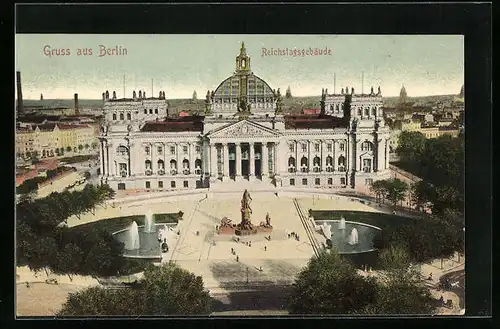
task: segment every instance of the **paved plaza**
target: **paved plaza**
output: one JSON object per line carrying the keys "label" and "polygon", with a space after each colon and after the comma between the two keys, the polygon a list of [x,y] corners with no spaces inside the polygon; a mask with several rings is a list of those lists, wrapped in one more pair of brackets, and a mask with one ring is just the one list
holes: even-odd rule
{"label": "paved plaza", "polygon": [[[252,200],[250,205],[252,209],[251,220],[254,225],[264,222],[268,212],[273,228],[272,232],[240,237],[239,243],[233,239],[237,236],[216,234],[216,226],[220,224],[222,218],[227,217],[237,224],[242,220],[240,211],[242,192],[211,192],[206,193],[192,193],[187,195],[165,196],[158,195],[140,196],[127,199],[117,199],[97,208],[95,214],[87,213],[78,218],[73,216],[67,220],[70,227],[100,220],[110,220],[115,217],[138,215],[143,215],[150,211],[156,214],[184,212],[183,218],[177,226],[180,232],[169,243],[169,252],[164,254],[162,262],[172,261],[183,268],[203,277],[205,286],[220,304],[217,309],[221,311],[230,311],[236,299],[245,299],[246,294],[261,294],[270,289],[289,286],[314,254],[311,238],[317,243],[325,240],[318,231],[308,236],[305,226],[311,229],[313,224],[307,217],[308,209],[321,210],[344,210],[376,212],[385,211],[374,204],[361,203],[355,198],[326,194],[309,194],[290,191],[277,194],[273,192],[250,192]],[[71,283],[66,276],[57,276],[58,280],[65,287],[45,284],[43,280],[35,279],[29,270],[18,268],[18,314],[28,314],[36,294],[40,300],[52,300],[50,307],[39,312],[50,314],[65,300],[61,296],[77,289],[96,284],[94,279],[76,276]],[[283,297],[262,296],[262,298],[252,297],[257,310],[268,306],[277,311]],[[425,264],[421,272],[433,271],[435,280],[447,270],[430,269],[431,264]],[[305,217],[302,221],[294,203],[294,198]],[[30,288],[24,286],[26,282],[40,282]],[[300,239],[289,238],[288,234],[294,232]],[[452,298],[458,307],[458,299],[449,294],[445,298]],[[53,300],[51,290],[59,297]]]}

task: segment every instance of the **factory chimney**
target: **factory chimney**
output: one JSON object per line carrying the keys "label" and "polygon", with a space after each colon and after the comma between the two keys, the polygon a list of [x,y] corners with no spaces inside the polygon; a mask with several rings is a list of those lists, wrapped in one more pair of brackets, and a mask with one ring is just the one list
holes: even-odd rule
{"label": "factory chimney", "polygon": [[17,107],[18,113],[22,113],[24,112],[24,108],[22,94],[21,79],[21,75],[20,71],[18,71],[16,72],[17,78]]}
{"label": "factory chimney", "polygon": [[79,116],[78,100],[78,95],[76,92],[74,95],[74,104],[75,112],[75,116]]}

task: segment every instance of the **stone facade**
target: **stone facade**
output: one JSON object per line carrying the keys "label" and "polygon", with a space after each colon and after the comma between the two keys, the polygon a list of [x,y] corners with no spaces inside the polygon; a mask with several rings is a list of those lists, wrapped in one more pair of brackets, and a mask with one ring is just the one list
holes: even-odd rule
{"label": "stone facade", "polygon": [[143,189],[160,190],[206,188],[216,185],[223,186],[231,181],[261,181],[278,187],[353,187],[369,184],[374,180],[389,178],[389,149],[390,129],[384,124],[381,92],[359,95],[352,90],[338,95],[330,95],[324,90],[321,97],[322,108],[320,115],[286,115],[282,114],[280,90],[272,90],[265,81],[255,76],[250,69],[250,59],[243,44],[236,59],[236,70],[232,76],[222,82],[216,90],[207,92],[204,116],[168,117],[168,105],[163,92],[156,98],[137,97],[135,93],[132,99],[109,99],[109,92],[103,93],[105,118],[100,137],[101,179],[115,189]]}

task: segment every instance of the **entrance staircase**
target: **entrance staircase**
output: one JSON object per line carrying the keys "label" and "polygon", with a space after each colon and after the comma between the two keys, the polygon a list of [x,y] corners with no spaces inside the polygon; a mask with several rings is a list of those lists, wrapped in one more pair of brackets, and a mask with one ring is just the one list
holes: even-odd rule
{"label": "entrance staircase", "polygon": [[222,181],[218,180],[210,183],[209,191],[243,191],[246,189],[249,191],[278,191],[274,184],[272,184],[269,178],[263,181],[258,178],[254,178],[253,180],[249,180],[241,178],[237,181],[230,179],[226,181]]}

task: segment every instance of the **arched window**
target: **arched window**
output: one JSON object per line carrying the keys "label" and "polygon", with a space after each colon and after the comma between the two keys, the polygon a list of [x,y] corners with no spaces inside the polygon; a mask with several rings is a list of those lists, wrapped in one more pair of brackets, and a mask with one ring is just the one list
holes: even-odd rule
{"label": "arched window", "polygon": [[170,168],[171,174],[176,174],[177,172],[177,164],[176,160],[173,160],[173,158],[170,162]]}
{"label": "arched window", "polygon": [[345,166],[345,158],[344,156],[340,156],[338,159],[338,165],[341,166]]}
{"label": "arched window", "polygon": [[365,108],[364,112],[365,116],[369,116],[369,108]]}
{"label": "arched window", "polygon": [[358,110],[358,116],[361,116],[362,114],[362,110],[360,107]]}
{"label": "arched window", "polygon": [[338,103],[336,106],[336,113],[339,113],[340,112],[340,108]]}
{"label": "arched window", "polygon": [[374,108],[376,107],[372,108],[372,115],[375,116],[376,116],[376,108]]}
{"label": "arched window", "polygon": [[123,121],[124,119],[124,113],[120,113],[120,120]]}
{"label": "arched window", "polygon": [[202,163],[201,159],[196,159],[195,162],[195,174],[201,174],[202,168],[201,170],[202,164]]}
{"label": "arched window", "polygon": [[131,114],[129,113],[127,113],[127,120],[131,120]]}
{"label": "arched window", "polygon": [[150,160],[146,160],[145,163],[145,167],[146,171],[150,170],[152,169],[152,165]]}
{"label": "arched window", "polygon": [[334,105],[330,105],[330,110],[333,114],[334,110]]}
{"label": "arched window", "polygon": [[306,158],[305,156],[301,158],[301,171],[303,172],[307,172],[308,170],[308,161],[307,156]]}
{"label": "arched window", "polygon": [[158,109],[156,109],[154,110],[155,114],[158,114]]}
{"label": "arched window", "polygon": [[314,168],[312,169],[316,172],[319,172],[320,170],[320,165],[321,161],[319,157],[317,156],[313,158],[313,166]]}
{"label": "arched window", "polygon": [[372,151],[373,149],[373,144],[371,142],[367,141],[366,141],[362,143],[361,148],[362,151]]}
{"label": "arched window", "polygon": [[326,161],[326,165],[328,166],[332,166],[333,162],[333,158],[331,156],[327,156]]}
{"label": "arched window", "polygon": [[112,118],[113,120],[117,120],[117,116],[116,113],[113,113]]}
{"label": "arched window", "polygon": [[289,157],[288,162],[288,166],[289,170],[287,171],[291,172],[295,172],[296,168],[296,162],[294,157]]}
{"label": "arched window", "polygon": [[147,109],[144,109],[144,114],[147,114]]}
{"label": "arched window", "polygon": [[157,163],[158,165],[158,169],[160,170],[164,170],[165,166],[164,165],[164,161],[160,159],[160,161],[159,159]]}
{"label": "arched window", "polygon": [[127,155],[128,153],[128,148],[125,146],[121,145],[117,147],[116,152],[119,155]]}

